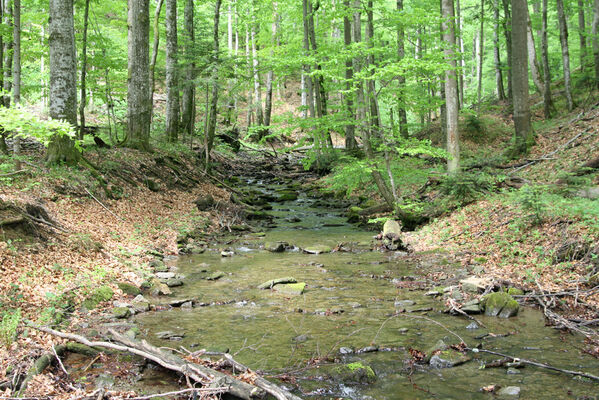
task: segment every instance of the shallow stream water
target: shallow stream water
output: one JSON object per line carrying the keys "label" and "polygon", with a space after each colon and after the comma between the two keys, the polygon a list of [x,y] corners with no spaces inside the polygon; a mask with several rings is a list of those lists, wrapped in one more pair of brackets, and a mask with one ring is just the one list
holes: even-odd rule
{"label": "shallow stream water", "polygon": [[[492,385],[521,387],[520,399],[596,398],[599,394],[599,384],[530,366],[518,370],[519,374],[508,374],[505,368],[480,369],[483,362],[500,358],[479,353],[472,361],[453,368],[412,367],[407,349],[411,348],[426,351],[440,339],[451,345],[461,341],[445,327],[457,334],[471,347],[483,342],[484,348],[565,368],[599,374],[599,361],[581,352],[583,341],[581,337],[562,333],[545,325],[543,316],[539,311],[522,307],[518,316],[508,319],[477,316],[487,327],[471,330],[466,328],[472,321],[443,313],[444,305],[442,301],[424,295],[425,290],[404,288],[425,280],[421,271],[433,268],[468,274],[448,260],[443,252],[414,257],[399,253],[374,251],[373,234],[346,223],[341,210],[327,207],[321,202],[301,194],[298,200],[272,204],[273,226],[261,234],[252,233],[238,238],[228,245],[212,243],[204,254],[180,257],[176,265],[186,284],[175,291],[176,298],[191,298],[210,305],[186,309],[179,308],[140,314],[134,318],[151,343],[163,346],[228,351],[244,364],[272,375],[290,371],[306,398],[391,399],[483,399],[493,396],[479,391],[482,387]],[[309,359],[329,357],[346,363],[359,361],[372,367],[377,376],[376,382],[366,385],[347,385],[329,379],[326,366],[305,368]],[[289,276],[307,284],[303,295],[290,295],[268,290],[260,290],[255,287],[266,280]],[[334,248],[341,244],[346,251],[315,255],[303,253],[300,249],[319,244]],[[271,253],[260,248],[264,242],[284,241],[297,248],[281,253]],[[340,354],[340,348],[362,349],[373,345],[390,351]],[[157,339],[156,333],[168,330],[185,335],[177,342]],[[252,186],[271,193],[280,186],[251,181]],[[217,270],[227,275],[214,281],[204,279]],[[480,338],[484,333],[511,334],[506,337]],[[233,257],[221,257],[221,250],[234,250]]]}

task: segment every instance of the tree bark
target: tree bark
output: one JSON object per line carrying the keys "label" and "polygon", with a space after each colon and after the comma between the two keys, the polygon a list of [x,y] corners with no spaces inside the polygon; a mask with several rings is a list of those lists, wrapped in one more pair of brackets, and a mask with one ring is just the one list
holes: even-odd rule
{"label": "tree bark", "polygon": [[591,35],[593,39],[593,48],[594,64],[596,84],[597,88],[599,88],[599,36],[598,38],[599,30],[599,0],[594,0],[593,15],[592,30]]}
{"label": "tree bark", "polygon": [[[271,123],[272,105],[273,82],[274,76],[274,72],[272,68],[270,68],[267,74],[266,87],[265,111],[264,116],[264,125],[269,127]],[[277,3],[273,2],[273,6],[275,10],[274,18],[271,25],[272,37],[272,43],[273,47],[276,42],[277,32],[277,23],[278,15],[276,11]],[[274,50],[271,49],[271,58],[274,58]]]}
{"label": "tree bark", "polygon": [[477,112],[480,112],[480,107],[482,99],[482,75],[484,55],[484,0],[481,0],[480,5],[480,27],[478,63],[477,74],[478,72],[477,81]]}
{"label": "tree bark", "polygon": [[528,54],[528,42],[527,38],[528,32],[528,9],[526,0],[511,0],[512,10],[512,27],[511,31],[512,57],[512,66],[513,106],[514,110],[513,115],[515,130],[513,146],[514,155],[522,154],[527,151],[527,142],[531,128],[529,103],[528,64],[527,60]]}
{"label": "tree bark", "polygon": [[[13,102],[15,107],[19,106],[21,95],[21,0],[13,0],[14,11],[13,12],[13,40],[14,44],[13,53]],[[21,170],[21,164],[19,157],[21,150],[21,138],[19,134],[14,135],[13,148],[13,152],[15,159],[15,170],[17,171]]]}
{"label": "tree bark", "polygon": [[[308,108],[309,117],[314,119],[316,115],[314,101],[314,97],[313,80],[311,74],[311,66],[306,62],[303,66],[303,73],[306,96],[306,100]],[[310,48],[309,29],[310,31],[308,16],[308,0],[302,0],[303,24],[303,39],[304,55],[309,58],[310,52]]]}
{"label": "tree bark", "polygon": [[455,174],[459,172],[460,158],[459,141],[458,118],[458,97],[455,54],[454,55],[455,40],[454,5],[453,0],[441,0],[442,12],[442,27],[443,35],[445,60],[449,64],[449,68],[445,73],[445,80],[446,120],[447,150],[450,156],[448,160],[447,168],[449,174]]}
{"label": "tree bark", "polygon": [[[50,95],[49,114],[51,118],[66,121],[76,128],[77,122],[76,63],[74,25],[73,0],[49,0],[49,39],[50,61]],[[49,143],[46,160],[50,164],[65,162],[70,164],[78,162],[79,154],[74,145],[74,141],[67,135],[55,135]]]}
{"label": "tree bark", "polygon": [[194,50],[195,39],[194,24],[194,0],[186,0],[184,10],[185,44],[186,65],[185,68],[185,85],[183,90],[182,105],[182,122],[181,127],[183,132],[187,133],[190,138],[193,136],[195,129],[195,73]]}
{"label": "tree bark", "polygon": [[457,0],[456,3],[456,39],[458,43],[459,50],[458,67],[459,65],[458,80],[459,107],[464,107],[464,90],[466,77],[465,76],[464,44],[463,38],[462,27],[461,4],[460,0]]}
{"label": "tree bark", "polygon": [[256,114],[256,121],[258,125],[264,125],[264,116],[262,106],[262,94],[261,90],[260,77],[258,67],[259,63],[257,53],[255,28],[253,26],[251,29],[252,63],[253,68],[254,90],[254,99]]}
{"label": "tree bark", "polygon": [[502,101],[506,100],[505,90],[503,83],[503,75],[501,63],[499,44],[499,0],[494,0],[494,33],[493,37],[494,51],[494,58],[496,81],[496,92],[499,100]]}
{"label": "tree bark", "polygon": [[149,0],[128,0],[128,15],[129,24],[128,37],[128,92],[127,96],[128,104],[128,120],[126,146],[144,151],[150,151],[151,147],[149,142],[150,136],[151,108],[150,100],[149,42]]}
{"label": "tree bark", "polygon": [[167,92],[166,113],[166,132],[168,141],[172,143],[177,142],[180,123],[180,101],[178,75],[178,68],[177,17],[177,0],[166,0],[166,72],[166,88]]}
{"label": "tree bark", "polygon": [[85,0],[84,16],[84,20],[82,44],[81,72],[80,89],[79,119],[79,138],[83,139],[85,132],[85,117],[86,95],[87,94],[86,87],[87,54],[87,40],[88,26],[89,14],[90,0]]}
{"label": "tree bark", "polygon": [[566,97],[568,110],[572,111],[574,107],[571,85],[570,63],[568,39],[568,33],[567,22],[564,10],[563,0],[556,0],[556,5],[557,7],[560,38],[562,53],[563,70],[564,76]]}
{"label": "tree bark", "polygon": [[551,94],[551,73],[549,65],[548,53],[547,24],[547,16],[548,0],[542,0],[542,17],[541,40],[541,55],[543,68],[544,82],[543,92],[544,114],[546,119],[550,119],[553,109],[553,104]]}
{"label": "tree bark", "polygon": [[[345,86],[346,92],[344,96],[346,112],[345,137],[345,149],[352,151],[357,149],[357,143],[355,137],[354,105],[352,89],[353,85],[353,64],[351,56],[348,56],[345,62],[345,78],[346,82]],[[351,9],[350,0],[344,0],[344,5],[346,13],[344,16],[344,45],[347,52],[351,46],[352,38],[352,28],[349,13]]]}
{"label": "tree bark", "polygon": [[[405,88],[406,80],[403,75],[399,75],[398,78],[398,119],[400,135],[406,138],[409,136],[407,121],[407,114],[405,104]],[[397,31],[398,53],[398,61],[401,62],[405,56],[405,31],[402,23],[399,23]],[[400,15],[403,13],[403,0],[397,0],[397,10]]]}
{"label": "tree bark", "polygon": [[577,0],[578,12],[578,28],[580,48],[580,65],[581,71],[584,71],[587,58],[586,28],[585,19],[585,4],[584,0]]}
{"label": "tree bark", "polygon": [[213,65],[212,72],[212,92],[209,116],[207,129],[205,135],[206,142],[205,146],[206,158],[206,171],[210,171],[210,155],[213,145],[216,128],[217,111],[218,101],[218,93],[219,49],[219,24],[221,0],[215,0],[214,19],[213,42],[213,52],[212,61]]}
{"label": "tree bark", "polygon": [[[14,43],[10,35],[4,45],[4,59],[3,63],[4,67],[3,74],[3,85],[2,87],[6,95],[1,98],[3,104],[6,108],[10,107],[11,99],[10,94],[12,90],[12,79],[13,57],[13,45]],[[11,0],[1,0],[4,5],[4,13],[3,22],[6,27],[8,27],[12,25],[13,16]]]}
{"label": "tree bark", "polygon": [[528,62],[535,87],[539,93],[543,93],[543,81],[540,75],[539,71],[539,67],[536,54],[536,49],[532,29],[530,17],[527,6],[526,13],[527,11],[527,40],[528,58]]}
{"label": "tree bark", "polygon": [[153,25],[153,50],[151,59],[150,64],[149,86],[150,94],[150,121],[152,120],[153,114],[153,99],[155,88],[155,67],[157,59],[159,43],[160,39],[159,22],[160,14],[164,0],[158,0],[155,11]]}
{"label": "tree bark", "polygon": [[[251,55],[250,50],[251,45],[250,44],[250,37],[249,28],[246,26],[246,60],[248,71],[248,76],[253,76],[253,67]],[[253,89],[248,89],[247,94],[246,99],[247,97],[247,124],[248,130],[252,123],[253,107],[253,92],[252,94]]]}
{"label": "tree bark", "polygon": [[512,71],[511,64],[512,66],[512,54],[511,29],[511,23],[510,0],[502,0],[504,13],[503,26],[503,30],[506,42],[507,68],[507,72],[508,76],[507,81],[507,94],[508,100],[511,104],[513,102]]}

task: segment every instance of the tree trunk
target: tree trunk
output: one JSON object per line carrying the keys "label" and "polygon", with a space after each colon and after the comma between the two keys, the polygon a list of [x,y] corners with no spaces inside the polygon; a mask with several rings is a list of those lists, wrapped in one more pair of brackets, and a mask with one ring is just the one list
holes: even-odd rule
{"label": "tree trunk", "polygon": [[513,145],[514,155],[523,154],[527,152],[527,143],[531,127],[530,121],[529,96],[528,71],[528,42],[527,38],[528,32],[528,9],[526,0],[511,0],[512,10],[512,27],[511,32],[512,56],[513,106],[514,110],[513,115],[515,130]]}
{"label": "tree trunk", "polygon": [[[11,36],[8,36],[8,40],[4,44],[4,59],[3,63],[4,67],[3,74],[3,89],[6,95],[2,97],[2,102],[5,107],[10,107],[11,98],[9,94],[12,92],[12,78],[13,56],[13,45],[14,43]],[[8,27],[12,25],[13,14],[12,9],[12,4],[11,0],[0,0],[3,1],[4,7],[4,16],[3,20],[4,26]]]}
{"label": "tree trunk", "polygon": [[477,73],[478,71],[477,82],[477,112],[480,112],[480,108],[482,97],[482,75],[484,55],[484,0],[481,0],[480,7],[481,7],[480,14],[480,26],[479,49],[479,53],[478,66]]}
{"label": "tree trunk", "polygon": [[578,6],[578,28],[580,48],[580,65],[581,71],[584,71],[587,57],[586,31],[585,16],[585,5],[584,0],[578,0],[577,4]]}
{"label": "tree trunk", "polygon": [[[16,108],[20,104],[21,90],[21,0],[14,0],[13,7],[14,5],[13,17],[13,39],[14,43],[13,54],[13,102]],[[13,152],[15,159],[15,170],[17,171],[21,170],[21,164],[19,157],[21,151],[20,147],[21,136],[18,134],[14,136],[13,148]]]}
{"label": "tree trunk", "polygon": [[153,50],[150,65],[149,83],[150,97],[149,104],[150,102],[150,123],[153,115],[153,97],[155,89],[155,68],[159,47],[160,36],[159,25],[159,20],[160,14],[164,0],[158,0],[156,7],[154,16],[153,29]]}
{"label": "tree trunk", "polygon": [[[4,65],[4,44],[3,35],[0,34],[0,89],[3,89],[4,79],[3,69]],[[8,151],[6,140],[6,133],[2,126],[0,126],[0,153],[7,155]],[[3,0],[0,0],[0,21],[4,22],[3,18],[4,16],[4,4]],[[3,100],[0,96],[0,106],[4,105],[3,104]]]}
{"label": "tree trunk", "polygon": [[528,58],[528,62],[535,87],[539,93],[543,93],[543,81],[540,75],[538,63],[536,55],[536,51],[532,29],[530,17],[527,6],[526,13],[527,11],[527,42]]}
{"label": "tree trunk", "polygon": [[507,64],[507,74],[508,72],[507,87],[508,92],[507,94],[508,100],[511,104],[513,101],[513,89],[512,85],[513,79],[512,80],[513,75],[511,66],[512,64],[512,54],[511,29],[511,25],[510,0],[502,0],[504,13],[503,26],[503,30],[506,42]]}
{"label": "tree trunk", "polygon": [[84,17],[83,33],[82,44],[81,74],[80,89],[80,93],[79,116],[80,121],[79,138],[83,139],[85,132],[85,122],[86,90],[86,81],[87,59],[87,36],[88,28],[89,12],[90,0],[85,0]]}
{"label": "tree trunk", "polygon": [[594,0],[592,29],[591,34],[593,41],[593,48],[594,64],[596,85],[599,89],[599,36],[598,38],[599,30],[599,0]]}
{"label": "tree trunk", "polygon": [[446,120],[447,150],[450,156],[447,166],[449,174],[455,174],[459,171],[460,159],[458,121],[458,97],[455,54],[454,56],[455,40],[454,7],[453,0],[441,0],[442,12],[442,24],[444,47],[445,60],[449,64],[449,68],[445,73],[445,80]]}
{"label": "tree trunk", "polygon": [[547,16],[548,0],[542,0],[542,9],[541,48],[541,52],[544,80],[543,96],[544,110],[544,115],[546,119],[551,118],[553,108],[553,104],[551,96],[551,73],[549,65],[548,53],[547,24]]}
{"label": "tree trunk", "polygon": [[[246,60],[249,76],[253,76],[253,68],[250,50],[250,36],[249,29],[250,28],[246,27]],[[247,124],[248,130],[252,123],[253,108],[253,104],[252,97],[253,99],[252,89],[248,89],[246,99],[247,97]]]}
{"label": "tree trunk", "polygon": [[572,111],[574,107],[572,96],[571,84],[570,63],[569,56],[568,33],[567,22],[564,10],[563,0],[556,0],[558,19],[560,34],[560,38],[562,53],[563,68],[567,103],[568,111]]}
{"label": "tree trunk", "polygon": [[463,37],[463,26],[461,12],[461,4],[460,0],[457,0],[456,3],[457,21],[456,28],[456,38],[458,43],[459,53],[458,64],[459,68],[458,77],[458,86],[459,102],[458,107],[463,107],[465,99],[464,98],[464,89],[466,77],[465,76],[464,44]]}
{"label": "tree trunk", "polygon": [[177,31],[177,0],[166,0],[166,67],[166,88],[167,92],[166,113],[166,132],[168,141],[172,143],[177,142],[180,123],[180,101],[178,76]]}
{"label": "tree trunk", "polygon": [[186,133],[190,138],[194,134],[195,128],[195,73],[194,50],[195,39],[194,26],[194,0],[186,0],[184,11],[185,39],[185,53],[186,57],[185,76],[185,85],[183,90],[182,105],[182,131]]}
{"label": "tree trunk", "polygon": [[255,29],[253,26],[251,29],[252,63],[253,67],[254,91],[254,99],[256,114],[256,122],[259,126],[264,124],[264,116],[262,106],[262,99],[259,70],[258,69],[258,58],[257,54]]}
{"label": "tree trunk", "polygon": [[[409,133],[407,123],[407,114],[405,106],[405,100],[404,95],[406,80],[403,75],[398,75],[398,119],[400,135],[407,139]],[[397,31],[398,53],[398,61],[401,62],[405,56],[405,31],[402,23],[399,23]],[[397,0],[397,10],[401,15],[403,12],[403,0]]]}
{"label": "tree trunk", "polygon": [[[50,96],[49,114],[51,118],[66,121],[75,127],[77,123],[77,97],[76,88],[77,84],[74,25],[73,0],[49,0],[49,39],[50,61]],[[49,144],[47,154],[47,162],[50,164],[62,162],[70,163],[76,163],[79,157],[79,152],[75,149],[73,140],[67,135],[54,135]]]}
{"label": "tree trunk", "polygon": [[[364,136],[364,130],[363,122],[365,119],[365,106],[363,84],[362,80],[359,80],[356,84],[355,93],[356,91],[356,119],[359,123],[358,128],[361,136]],[[354,0],[353,6],[355,10],[354,14],[353,31],[353,37],[354,43],[359,43],[362,41],[361,26],[361,0]],[[354,58],[354,73],[358,75],[361,73],[362,67],[362,60],[359,55]],[[367,146],[365,142],[363,146]]]}
{"label": "tree trunk", "polygon": [[[274,76],[274,72],[272,68],[267,72],[266,89],[265,109],[264,122],[265,126],[269,127],[271,123],[272,103],[273,82]],[[273,5],[275,9],[274,19],[271,26],[272,34],[272,41],[273,47],[276,42],[277,32],[277,22],[278,15],[276,12],[276,7],[277,3],[275,1]],[[271,49],[271,58],[274,58],[274,50]]]}
{"label": "tree trunk", "polygon": [[[354,106],[352,89],[353,85],[353,65],[352,58],[348,56],[345,62],[345,78],[346,82],[345,86],[346,92],[344,96],[346,110],[345,139],[345,148],[352,151],[357,149],[357,143],[355,137]],[[347,52],[351,46],[352,38],[352,28],[349,13],[351,9],[350,0],[344,0],[344,5],[346,13],[344,16],[344,45]]]}
{"label": "tree trunk", "polygon": [[499,4],[498,0],[494,0],[494,33],[493,37],[494,53],[494,58],[496,81],[496,92],[499,100],[503,102],[506,98],[503,82],[503,77],[500,54],[499,43]]}
{"label": "tree trunk", "polygon": [[129,0],[129,6],[128,17],[129,21],[128,42],[128,119],[126,146],[144,151],[150,151],[151,147],[149,142],[150,134],[151,111],[152,107],[150,103],[149,66],[149,0]]}
{"label": "tree trunk", "polygon": [[[310,118],[315,118],[314,94],[313,85],[313,80],[311,74],[311,66],[307,63],[303,65],[303,73],[305,86],[306,98]],[[303,24],[303,39],[304,55],[309,58],[310,52],[309,26],[308,15],[308,0],[302,0]]]}
{"label": "tree trunk", "polygon": [[212,72],[212,92],[208,124],[206,132],[206,143],[205,147],[206,157],[206,171],[210,171],[210,153],[212,149],[216,130],[217,109],[218,103],[218,93],[219,49],[219,24],[221,0],[216,0],[215,4],[214,19],[213,42],[213,54],[212,61],[213,65]]}

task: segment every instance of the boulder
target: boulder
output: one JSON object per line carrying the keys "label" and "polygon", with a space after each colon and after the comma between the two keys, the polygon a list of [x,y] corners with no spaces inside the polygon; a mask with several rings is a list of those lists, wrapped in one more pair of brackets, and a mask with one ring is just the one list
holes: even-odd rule
{"label": "boulder", "polygon": [[480,300],[476,299],[467,302],[462,305],[461,310],[469,314],[478,314],[482,312],[483,308]]}
{"label": "boulder", "polygon": [[502,318],[506,318],[517,315],[519,309],[519,305],[517,301],[512,298],[512,296],[504,292],[495,292],[484,297],[482,302],[484,309],[485,315],[490,316],[498,316]]}
{"label": "boulder", "polygon": [[207,195],[202,195],[197,198],[194,203],[197,207],[199,211],[205,211],[215,205],[215,201],[213,197],[209,194],[205,194]]}
{"label": "boulder", "polygon": [[336,367],[331,374],[333,379],[334,379],[345,384],[369,384],[375,382],[377,378],[375,372],[371,367],[359,362],[355,362]]}
{"label": "boulder", "polygon": [[297,283],[281,284],[275,287],[274,290],[283,294],[296,295],[300,295],[304,292],[306,284],[307,283],[301,282]]}
{"label": "boulder", "polygon": [[183,285],[183,281],[181,279],[175,278],[170,278],[172,279],[167,279],[166,282],[165,282],[168,287],[176,287],[181,286]]}
{"label": "boulder", "polygon": [[296,279],[292,277],[282,277],[284,278],[279,278],[270,280],[263,283],[257,286],[258,289],[272,289],[275,285],[293,283],[297,283]]}
{"label": "boulder", "polygon": [[305,253],[312,254],[317,254],[330,253],[332,250],[332,248],[328,246],[324,245],[313,245],[315,246],[310,246],[303,249],[304,254]]}
{"label": "boulder", "polygon": [[484,290],[493,283],[489,279],[472,276],[465,279],[459,280],[463,291],[470,293],[476,293],[484,291]]}
{"label": "boulder", "polygon": [[154,278],[151,282],[151,287],[150,292],[153,296],[162,295],[169,295],[173,292],[168,288],[168,286],[163,283],[158,279]]}
{"label": "boulder", "polygon": [[133,300],[132,303],[132,307],[134,311],[139,312],[145,312],[149,311],[150,307],[150,303],[141,295],[137,295]]}
{"label": "boulder", "polygon": [[394,251],[399,249],[402,247],[401,232],[401,226],[397,221],[393,220],[387,220],[383,227],[383,235],[382,233],[383,246],[388,250]]}
{"label": "boulder", "polygon": [[472,358],[454,349],[449,348],[442,351],[435,352],[430,359],[429,364],[434,368],[449,368],[466,363]]}
{"label": "boulder", "polygon": [[113,290],[107,286],[101,286],[94,291],[92,295],[83,301],[83,306],[89,310],[93,309],[97,307],[99,303],[110,300],[114,294]]}
{"label": "boulder", "polygon": [[117,282],[117,285],[122,292],[128,295],[136,296],[140,294],[141,293],[140,289],[136,286],[130,283],[126,282]]}
{"label": "boulder", "polygon": [[270,252],[277,253],[284,252],[286,248],[289,245],[285,242],[266,242],[264,245],[264,249]]}
{"label": "boulder", "polygon": [[117,308],[113,308],[112,312],[114,317],[117,318],[121,319],[129,317],[131,315],[131,311],[129,308],[125,307],[115,307]]}

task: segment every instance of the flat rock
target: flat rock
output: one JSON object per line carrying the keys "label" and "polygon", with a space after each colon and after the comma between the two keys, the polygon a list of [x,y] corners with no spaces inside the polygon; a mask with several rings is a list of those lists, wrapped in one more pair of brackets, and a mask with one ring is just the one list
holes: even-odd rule
{"label": "flat rock", "polygon": [[275,285],[293,283],[297,283],[296,279],[292,277],[284,277],[282,278],[272,279],[261,284],[256,287],[259,289],[272,289]]}
{"label": "flat rock", "polygon": [[217,280],[225,276],[226,275],[225,273],[221,271],[217,271],[210,275],[211,276],[206,277],[206,280],[210,280],[212,281]]}
{"label": "flat rock", "polygon": [[183,285],[183,281],[180,279],[175,278],[171,278],[171,279],[166,280],[165,284],[169,287],[176,287],[181,286]]}
{"label": "flat rock", "polygon": [[163,280],[165,280],[170,279],[175,277],[175,273],[171,272],[159,272],[155,274],[156,278]]}
{"label": "flat rock", "polygon": [[264,249],[270,252],[277,253],[284,252],[288,244],[284,242],[266,242],[264,245]]}
{"label": "flat rock", "polygon": [[328,246],[324,245],[316,245],[314,246],[310,246],[303,249],[304,254],[305,253],[312,254],[317,254],[330,253],[332,250],[332,248]]}
{"label": "flat rock", "polygon": [[465,279],[460,280],[460,284],[462,285],[462,289],[466,292],[472,293],[476,293],[484,291],[484,290],[493,283],[487,278],[483,278],[472,276]]}
{"label": "flat rock", "polygon": [[176,332],[168,330],[166,331],[157,332],[155,335],[158,339],[169,340],[180,340],[186,335],[182,332]]}
{"label": "flat rock", "polygon": [[514,386],[509,386],[502,388],[497,392],[498,396],[502,397],[515,398],[519,397],[521,391],[520,387]]}
{"label": "flat rock", "polygon": [[125,307],[116,307],[112,309],[113,316],[116,318],[123,319],[128,317],[131,316],[131,311],[129,308]]}
{"label": "flat rock", "polygon": [[306,283],[302,282],[298,283],[297,283],[280,284],[274,287],[274,290],[280,293],[292,295],[302,295],[305,289]]}

